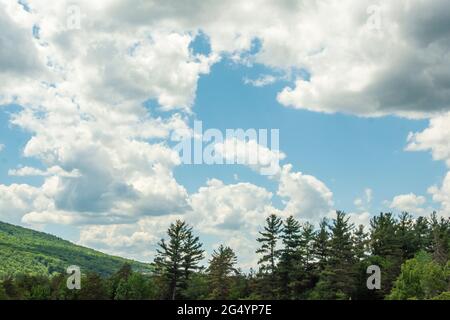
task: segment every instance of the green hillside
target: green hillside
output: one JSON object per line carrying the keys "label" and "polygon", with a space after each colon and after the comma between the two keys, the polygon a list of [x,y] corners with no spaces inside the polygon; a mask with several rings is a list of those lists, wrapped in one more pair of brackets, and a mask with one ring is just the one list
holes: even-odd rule
{"label": "green hillside", "polygon": [[56,272],[65,272],[66,268],[71,265],[76,265],[80,267],[83,273],[88,272],[96,272],[102,275],[109,275],[115,272],[125,263],[130,263],[135,271],[146,272],[150,271],[150,265],[113,256],[108,255],[92,249],[76,245],[70,242],[48,234],[0,222],[0,275],[11,274],[52,274]]}

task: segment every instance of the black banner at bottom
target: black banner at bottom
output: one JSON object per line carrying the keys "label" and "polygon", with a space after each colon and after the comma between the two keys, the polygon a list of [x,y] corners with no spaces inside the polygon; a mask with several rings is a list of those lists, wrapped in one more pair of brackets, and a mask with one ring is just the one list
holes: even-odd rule
{"label": "black banner at bottom", "polygon": [[116,318],[130,320],[134,318],[155,319],[162,320],[171,319],[184,320],[193,319],[197,320],[207,319],[310,319],[316,316],[325,317],[332,317],[341,316],[347,319],[351,318],[360,319],[370,317],[378,317],[383,318],[395,312],[400,312],[401,316],[413,315],[432,311],[434,315],[441,310],[446,315],[450,309],[450,301],[0,301],[0,308],[3,315],[12,314],[16,317],[24,313],[31,314],[36,317],[57,318],[66,317],[83,319],[95,319]]}

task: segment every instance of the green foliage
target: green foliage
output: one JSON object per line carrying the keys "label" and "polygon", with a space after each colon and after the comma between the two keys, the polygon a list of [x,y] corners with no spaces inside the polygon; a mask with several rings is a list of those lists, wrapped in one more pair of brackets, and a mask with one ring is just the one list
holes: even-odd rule
{"label": "green foliage", "polygon": [[290,299],[294,298],[297,284],[297,277],[301,258],[299,250],[298,250],[301,243],[301,224],[291,216],[286,219],[283,225],[283,230],[281,236],[283,247],[281,251],[280,260],[278,266],[277,273],[279,280],[279,297],[282,299]]}
{"label": "green foliage", "polygon": [[435,212],[431,217],[431,242],[434,260],[441,264],[445,264],[449,260],[450,248],[450,221],[441,217],[439,220]]}
{"label": "green foliage", "polygon": [[122,265],[127,262],[137,271],[146,272],[151,272],[150,265],[108,255],[97,251],[73,244],[54,236],[24,228],[0,222],[0,276],[21,274],[32,275],[49,275],[66,272],[66,268],[71,265],[76,265],[80,267],[83,272],[95,272],[105,276],[110,275]]}
{"label": "green foliage", "polygon": [[330,251],[326,266],[320,275],[320,278],[315,296],[319,298],[322,294],[327,299],[347,299],[351,297],[355,290],[356,286],[356,274],[357,260],[355,256],[352,231],[354,226],[349,223],[349,219],[344,212],[337,211],[336,216],[330,228],[331,237],[329,242],[330,246]]}
{"label": "green foliage", "polygon": [[450,300],[450,291],[446,291],[448,292],[444,292],[439,295],[432,298],[431,300]]}
{"label": "green foliage", "polygon": [[208,275],[201,272],[193,274],[190,278],[186,289],[184,292],[185,297],[192,300],[204,300],[208,298],[210,293],[210,289],[209,284]]}
{"label": "green foliage", "polygon": [[232,280],[231,276],[238,273],[235,267],[237,261],[237,257],[232,249],[228,247],[221,245],[218,249],[213,252],[207,271],[209,278],[209,282],[211,290],[210,298],[217,300],[223,300],[228,299],[230,295],[230,291]]}
{"label": "green foliage", "polygon": [[[46,234],[0,223],[0,299],[53,300],[97,300],[194,299],[241,299],[245,300],[264,299],[419,299],[450,300],[450,219],[438,218],[435,213],[430,217],[413,219],[409,214],[403,213],[397,218],[390,213],[382,213],[372,218],[369,231],[362,226],[355,229],[344,212],[338,211],[333,221],[321,220],[317,230],[308,222],[301,223],[293,217],[282,220],[274,215],[268,217],[263,230],[256,240],[259,244],[259,272],[250,271],[246,274],[236,268],[237,258],[232,249],[223,245],[213,252],[206,269],[202,264],[204,253],[199,238],[194,236],[192,227],[179,220],[169,226],[167,240],[161,240],[154,262],[151,266],[107,255],[85,248]],[[81,290],[68,290],[67,285],[68,276],[64,269],[71,264],[80,265],[82,272]],[[381,290],[368,290],[366,283],[368,277],[367,268],[374,265],[381,268]]]}
{"label": "green foliage", "polygon": [[446,291],[449,287],[450,274],[446,268],[433,260],[432,255],[422,251],[417,254],[415,258],[409,260],[404,263],[401,268],[401,273],[395,283],[395,285],[391,293],[387,298],[393,300],[422,299],[430,299],[437,296]]}

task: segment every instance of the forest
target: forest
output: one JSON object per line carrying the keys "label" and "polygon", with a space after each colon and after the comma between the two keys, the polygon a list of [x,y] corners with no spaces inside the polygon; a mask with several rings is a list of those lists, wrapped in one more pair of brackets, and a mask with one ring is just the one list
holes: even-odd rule
{"label": "forest", "polygon": [[[256,239],[259,248],[255,253],[258,257],[258,265],[246,273],[238,268],[238,258],[233,249],[223,243],[207,258],[200,239],[188,223],[178,220],[171,224],[164,239],[158,243],[158,249],[150,269],[143,272],[127,261],[112,274],[103,274],[94,271],[82,272],[80,290],[68,290],[67,285],[68,275],[63,272],[2,274],[0,281],[0,299],[105,300],[175,300],[181,299],[194,300],[204,299],[219,300],[381,300],[450,300],[450,263],[449,258],[450,236],[450,219],[441,217],[434,213],[427,217],[414,218],[406,212],[396,216],[391,213],[381,213],[371,219],[369,227],[353,225],[345,213],[337,210],[334,219],[323,219],[316,229],[310,222],[302,223],[293,217],[283,219],[274,215],[268,216]],[[367,286],[367,267],[376,265],[381,270],[381,287],[370,291]]]}
{"label": "forest", "polygon": [[108,255],[95,250],[80,246],[52,235],[37,231],[1,222],[0,223],[0,276],[5,275],[12,276],[16,274],[36,275],[51,275],[57,273],[65,272],[66,268],[73,264],[80,266],[86,272],[96,272],[103,276],[108,276],[116,272],[123,264],[128,263],[136,270],[144,273],[152,269],[150,265],[117,257]]}

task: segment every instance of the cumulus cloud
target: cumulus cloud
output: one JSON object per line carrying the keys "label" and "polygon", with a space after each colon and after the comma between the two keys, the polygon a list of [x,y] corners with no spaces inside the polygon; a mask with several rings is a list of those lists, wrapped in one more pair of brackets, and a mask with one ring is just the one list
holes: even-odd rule
{"label": "cumulus cloud", "polygon": [[432,196],[433,200],[441,205],[439,212],[444,215],[448,217],[450,217],[450,172],[448,172],[441,186],[434,186],[430,187],[428,191]]}
{"label": "cumulus cloud", "polygon": [[149,261],[153,258],[157,242],[163,237],[171,222],[180,217],[171,215],[162,217],[145,217],[133,224],[121,224],[99,225],[85,226],[81,227],[79,244],[100,249],[112,254],[140,260]]}
{"label": "cumulus cloud", "polygon": [[31,136],[23,151],[23,155],[40,160],[45,168],[22,167],[8,171],[11,176],[43,176],[46,182],[40,187],[29,187],[34,197],[45,200],[46,205],[36,206],[35,199],[29,199],[26,206],[22,197],[12,194],[28,187],[1,186],[7,191],[2,202],[11,203],[11,209],[24,215],[23,222],[36,223],[97,223],[101,221],[135,221],[144,216],[153,216],[184,212],[189,208],[187,191],[175,180],[172,169],[180,164],[179,156],[165,144],[171,131],[187,130],[187,117],[177,112],[165,118],[154,117],[142,103],[154,98],[164,110],[182,110],[189,114],[194,98],[198,79],[201,74],[209,72],[209,66],[217,60],[217,56],[194,54],[190,47],[194,34],[150,27],[124,30],[123,26],[114,25],[98,15],[100,9],[111,6],[112,2],[97,4],[87,1],[80,1],[75,4],[81,10],[80,30],[70,28],[68,21],[73,13],[68,11],[70,3],[63,1],[51,6],[40,0],[29,1],[25,7],[18,2],[2,1],[0,16],[2,50],[0,56],[0,83],[0,104],[18,103],[23,109],[10,117],[12,124],[27,131]]}
{"label": "cumulus cloud", "polygon": [[412,193],[408,194],[400,195],[394,197],[389,206],[392,210],[393,209],[397,210],[401,212],[407,212],[412,214],[423,215],[427,213],[424,207],[423,207],[426,202],[426,198],[422,196],[418,196]]}
{"label": "cumulus cloud", "polygon": [[29,211],[32,207],[33,202],[36,200],[38,192],[37,188],[24,184],[14,184],[7,186],[0,184],[0,218],[4,220],[19,221],[23,214]]}
{"label": "cumulus cloud", "polygon": [[279,141],[277,141],[277,146],[271,145],[270,149],[267,145],[263,145],[256,140],[257,131],[255,131],[255,137],[248,140],[236,137],[232,138],[227,138],[225,141],[216,143],[213,147],[215,152],[218,157],[223,159],[223,163],[227,163],[238,164],[247,166],[263,175],[273,176],[279,174],[281,169],[280,162],[286,158],[285,154],[279,150]]}
{"label": "cumulus cloud", "polygon": [[310,175],[306,175],[300,172],[292,172],[292,165],[284,165],[280,175],[279,185],[277,193],[279,196],[283,198],[286,205],[283,211],[285,215],[291,215],[301,220],[308,220],[317,221],[330,214],[333,209],[334,204],[333,199],[333,194],[325,184],[318,179]]}
{"label": "cumulus cloud", "polygon": [[261,187],[248,183],[242,183],[227,185],[218,179],[213,179],[208,181],[206,186],[199,189],[197,193],[192,195],[191,200],[191,204],[193,212],[193,219],[198,222],[198,226],[204,231],[212,233],[220,233],[229,230],[253,231],[264,222],[265,218],[272,213],[276,213],[276,209],[272,207],[272,193]]}
{"label": "cumulus cloud", "polygon": [[372,1],[348,1],[316,1],[305,7],[299,18],[300,23],[294,28],[298,45],[292,45],[290,49],[297,53],[297,65],[304,66],[312,76],[309,80],[298,79],[293,87],[287,87],[278,95],[278,101],[286,106],[328,113],[341,112],[365,116],[377,116],[389,114],[395,114],[408,117],[427,117],[432,114],[449,108],[449,72],[445,66],[449,64],[449,36],[448,13],[446,0],[429,2],[419,1],[381,1],[375,6]]}
{"label": "cumulus cloud", "polygon": [[407,151],[431,151],[434,160],[445,161],[450,168],[450,113],[446,113],[446,114],[432,118],[427,128],[421,132],[415,133],[410,133],[408,140],[408,144],[406,148]]}
{"label": "cumulus cloud", "polygon": [[[421,132],[411,133],[408,138],[408,144],[406,148],[407,151],[430,151],[435,161],[444,161],[450,169],[450,113],[445,113],[431,119],[427,128]],[[450,192],[450,170],[444,178],[441,186],[432,186],[428,189],[428,193],[432,196],[433,200],[440,206],[439,213],[449,216],[450,214],[450,200],[449,196]]]}
{"label": "cumulus cloud", "polygon": [[364,226],[367,230],[370,226],[370,221],[372,216],[369,212],[365,211],[363,212],[354,212],[348,213],[349,222],[353,224],[354,224],[355,227],[359,227],[360,225]]}
{"label": "cumulus cloud", "polygon": [[260,39],[261,49],[250,57],[251,61],[281,70],[304,69],[311,75],[308,80],[299,76],[294,86],[287,87],[278,95],[278,101],[287,106],[328,113],[341,112],[365,116],[376,116],[393,114],[410,117],[427,117],[433,113],[449,109],[449,73],[446,67],[450,63],[449,50],[450,17],[446,0],[426,1],[414,1],[404,0],[396,1],[346,0],[342,1],[326,0],[292,2],[259,0],[246,3],[231,0],[226,3],[197,1],[193,0],[182,4],[171,0],[162,6],[153,1],[141,2],[133,1],[130,5],[120,2],[107,6],[109,14],[119,22],[130,26],[163,25],[179,30],[202,30],[209,38],[213,52],[229,54],[241,61],[249,61],[242,54],[251,50],[254,39]]}

